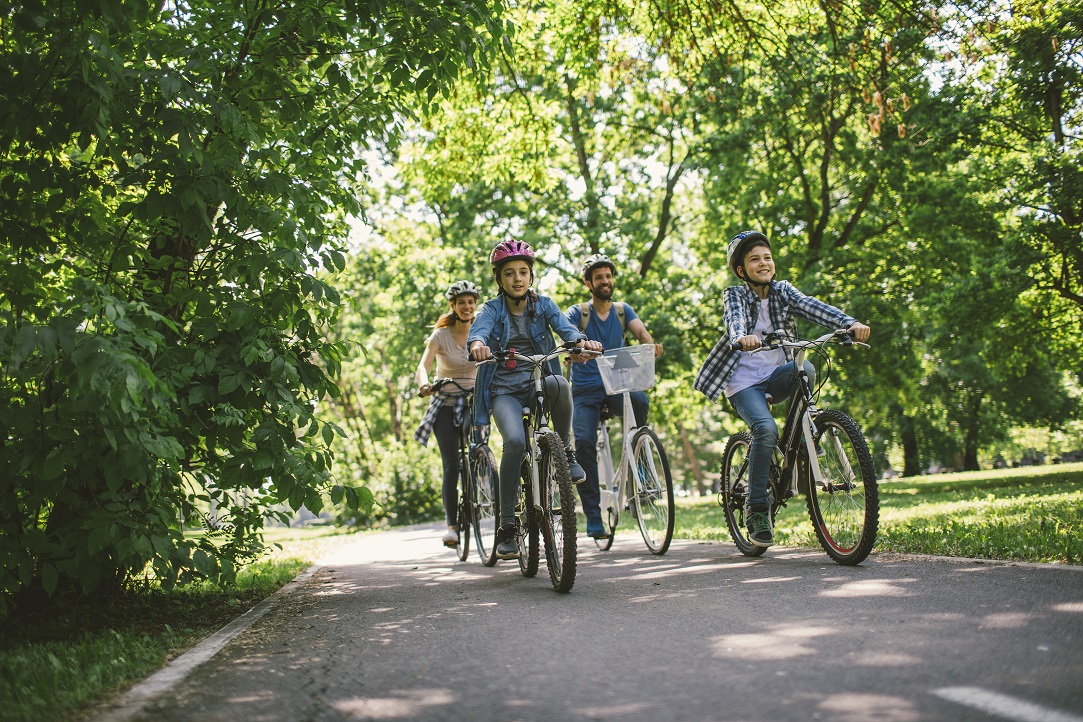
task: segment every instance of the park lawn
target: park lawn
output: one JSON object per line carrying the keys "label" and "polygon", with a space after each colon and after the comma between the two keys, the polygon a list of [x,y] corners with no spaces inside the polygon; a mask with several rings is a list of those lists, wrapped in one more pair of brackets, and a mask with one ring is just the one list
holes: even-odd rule
{"label": "park lawn", "polygon": [[323,555],[355,538],[356,534],[335,527],[308,527],[295,529],[267,529],[265,540],[282,548],[271,548],[265,558],[241,570],[235,587],[223,589],[204,584],[189,585],[166,592],[155,586],[132,589],[116,599],[84,601],[0,622],[0,719],[22,721],[78,719],[94,711],[95,704],[140,680],[279,589]]}
{"label": "park lawn", "polygon": [[[880,484],[880,525],[875,550],[1005,560],[1083,564],[1083,464],[1059,465],[902,478]],[[715,498],[681,499],[676,504],[675,537],[717,541],[730,541],[722,509]],[[776,520],[776,543],[788,546],[818,546],[803,497],[792,499]]]}

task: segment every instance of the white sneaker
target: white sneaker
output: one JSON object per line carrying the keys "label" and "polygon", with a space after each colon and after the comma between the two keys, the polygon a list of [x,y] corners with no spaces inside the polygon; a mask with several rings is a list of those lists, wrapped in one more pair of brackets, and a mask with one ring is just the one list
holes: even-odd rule
{"label": "white sneaker", "polygon": [[459,535],[457,529],[449,527],[442,540],[445,547],[456,548],[459,543]]}

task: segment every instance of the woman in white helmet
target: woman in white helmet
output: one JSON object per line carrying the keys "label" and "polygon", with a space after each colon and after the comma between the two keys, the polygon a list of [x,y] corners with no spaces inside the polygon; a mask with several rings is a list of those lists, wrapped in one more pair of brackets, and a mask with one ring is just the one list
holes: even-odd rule
{"label": "woman in white helmet", "polygon": [[442,497],[448,529],[443,538],[443,545],[453,548],[459,544],[457,511],[458,507],[458,426],[469,421],[470,410],[466,404],[466,393],[452,385],[445,387],[434,395],[427,373],[435,360],[437,369],[437,378],[453,378],[461,389],[473,390],[477,366],[470,360],[466,345],[480,293],[478,287],[472,281],[460,280],[450,285],[445,294],[451,309],[439,318],[426,342],[425,351],[415,373],[419,396],[433,396],[431,404],[414,438],[426,445],[429,435],[435,431],[443,466]]}

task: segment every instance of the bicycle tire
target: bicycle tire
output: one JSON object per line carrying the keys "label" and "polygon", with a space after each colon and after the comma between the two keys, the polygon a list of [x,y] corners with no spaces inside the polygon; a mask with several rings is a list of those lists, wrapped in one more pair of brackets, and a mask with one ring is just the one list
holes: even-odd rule
{"label": "bicycle tire", "polygon": [[547,568],[553,588],[559,592],[569,592],[575,583],[577,556],[577,527],[575,499],[563,443],[557,434],[551,431],[545,433],[540,440],[541,459],[540,468],[542,511],[540,518],[540,525],[545,545]]}
{"label": "bicycle tire", "polygon": [[[806,501],[811,521],[820,544],[831,558],[841,565],[855,565],[865,560],[871,551],[877,534],[879,513],[878,490],[874,464],[865,439],[856,422],[846,414],[836,410],[824,410],[815,419],[816,439],[825,454],[819,459],[824,480],[818,484],[809,479]],[[801,458],[799,473],[809,478],[808,459]]]}
{"label": "bicycle tire", "polygon": [[518,536],[520,554],[518,561],[522,575],[529,578],[536,576],[539,565],[539,530],[538,515],[533,505],[532,492],[532,484],[530,478],[523,478],[519,492],[516,513],[516,532]]}
{"label": "bicycle tire", "polygon": [[479,445],[471,451],[472,480],[471,487],[473,497],[472,508],[472,520],[477,552],[482,563],[486,566],[494,566],[497,561],[495,549],[499,510],[499,494],[498,473],[494,455],[487,445]]}
{"label": "bicycle tire", "polygon": [[633,435],[631,469],[634,481],[633,498],[637,520],[644,542],[652,554],[661,555],[667,552],[672,539],[674,527],[674,498],[671,472],[665,451],[657,434],[651,428],[641,428]]}
{"label": "bicycle tire", "polygon": [[748,470],[749,452],[752,441],[751,432],[745,431],[730,436],[724,451],[720,473],[720,500],[730,535],[739,551],[746,556],[753,557],[762,555],[766,549],[752,543],[748,536],[745,517],[745,508],[748,492]]}
{"label": "bicycle tire", "polygon": [[459,491],[457,518],[459,537],[459,541],[457,549],[457,556],[460,561],[466,561],[469,555],[472,512],[472,504],[471,497],[472,493],[469,472],[469,464],[460,465],[460,477],[461,485]]}

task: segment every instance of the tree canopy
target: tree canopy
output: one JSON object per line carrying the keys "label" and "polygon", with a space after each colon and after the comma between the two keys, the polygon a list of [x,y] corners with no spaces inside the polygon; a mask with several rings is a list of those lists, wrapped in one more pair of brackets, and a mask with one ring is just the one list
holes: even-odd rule
{"label": "tree canopy", "polygon": [[1079,448],[1082,377],[1077,364],[1083,327],[1083,189],[1080,128],[1083,6],[1062,2],[887,3],[874,1],[637,3],[584,1],[509,5],[481,0],[245,2],[25,2],[0,14],[0,213],[2,217],[0,432],[0,604],[63,587],[114,587],[149,565],[166,584],[198,577],[226,580],[258,547],[258,529],[277,504],[317,508],[329,501],[360,523],[425,518],[439,506],[434,455],[410,437],[423,409],[410,380],[449,283],[463,277],[493,289],[486,256],[497,241],[517,237],[539,249],[538,286],[565,306],[587,298],[577,271],[586,254],[603,251],[618,262],[618,289],[665,347],[651,409],[684,485],[710,487],[719,444],[738,425],[735,415],[693,393],[690,380],[719,334],[727,239],[754,227],[770,236],[781,277],[873,326],[873,349],[839,358],[822,393],[860,417],[883,469],[970,468],[1028,446],[1039,428],[1049,449]]}

